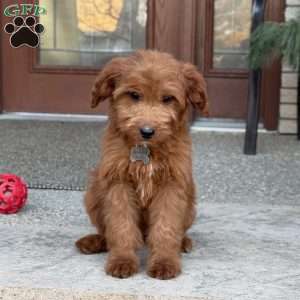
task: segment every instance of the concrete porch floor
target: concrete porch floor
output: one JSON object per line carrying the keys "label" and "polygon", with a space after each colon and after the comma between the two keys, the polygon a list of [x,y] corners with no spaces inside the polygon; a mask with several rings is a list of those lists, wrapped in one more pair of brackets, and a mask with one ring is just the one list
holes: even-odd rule
{"label": "concrete porch floor", "polygon": [[30,201],[23,211],[17,215],[1,215],[0,220],[0,299],[149,299],[173,299],[177,297],[204,299],[283,299],[293,300],[300,299],[300,206],[295,204],[277,204],[258,201],[254,203],[246,204],[235,202],[221,203],[204,201],[199,203],[199,211],[197,220],[189,233],[194,241],[194,248],[191,253],[183,255],[183,273],[175,280],[163,281],[150,278],[145,274],[146,252],[139,253],[142,259],[140,273],[129,279],[117,279],[107,276],[104,272],[105,254],[86,256],[79,254],[74,246],[74,241],[83,235],[93,231],[83,210],[81,192],[38,190],[30,190]]}
{"label": "concrete porch floor", "polygon": [[39,190],[30,189],[28,205],[18,215],[0,215],[0,300],[34,300],[99,299],[136,300],[149,299],[199,299],[226,300],[231,299],[246,300],[300,300],[300,144],[295,138],[270,134],[259,134],[259,155],[251,157],[242,154],[243,134],[214,134],[194,133],[194,174],[198,189],[198,218],[189,232],[194,241],[194,250],[182,257],[183,272],[177,279],[166,281],[160,281],[146,276],[145,267],[147,254],[145,250],[140,252],[141,262],[140,272],[132,278],[120,280],[106,275],[104,269],[106,254],[87,256],[79,254],[74,246],[74,241],[83,235],[95,231],[90,225],[82,204],[83,192],[69,191]]}

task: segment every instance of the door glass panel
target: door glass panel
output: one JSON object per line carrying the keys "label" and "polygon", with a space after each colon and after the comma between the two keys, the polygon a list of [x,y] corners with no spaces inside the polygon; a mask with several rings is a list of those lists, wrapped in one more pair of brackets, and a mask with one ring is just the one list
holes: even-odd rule
{"label": "door glass panel", "polygon": [[248,52],[251,21],[251,0],[214,0],[214,33],[213,56],[213,68],[219,68],[240,69],[247,68],[247,61],[246,57]]}
{"label": "door glass panel", "polygon": [[147,0],[40,0],[40,4],[47,8],[47,15],[40,15],[40,22],[45,26],[45,31],[41,36],[41,41],[39,51],[39,65],[45,65],[76,66],[87,67],[96,67],[101,65],[114,56],[124,55],[138,48],[145,48],[146,5]]}

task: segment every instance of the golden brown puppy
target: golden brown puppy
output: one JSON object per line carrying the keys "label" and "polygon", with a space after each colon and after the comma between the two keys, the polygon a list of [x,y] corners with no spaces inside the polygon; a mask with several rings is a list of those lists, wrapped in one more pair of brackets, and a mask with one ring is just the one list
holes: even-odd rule
{"label": "golden brown puppy", "polygon": [[137,52],[128,57],[116,58],[107,64],[97,78],[92,93],[92,106],[96,107],[100,101],[110,100],[109,123],[102,142],[102,152],[100,162],[91,177],[85,200],[86,209],[92,223],[97,228],[97,234],[86,236],[75,242],[80,251],[87,254],[109,251],[106,272],[114,277],[125,278],[138,272],[139,261],[136,251],[146,243],[150,250],[147,266],[147,271],[150,276],[161,279],[168,279],[176,276],[181,272],[180,251],[188,252],[192,246],[192,240],[185,234],[195,218],[195,190],[192,176],[191,141],[188,130],[188,103],[190,102],[204,114],[208,112],[206,87],[203,77],[199,74],[195,66],[177,61],[169,54],[146,50]]}

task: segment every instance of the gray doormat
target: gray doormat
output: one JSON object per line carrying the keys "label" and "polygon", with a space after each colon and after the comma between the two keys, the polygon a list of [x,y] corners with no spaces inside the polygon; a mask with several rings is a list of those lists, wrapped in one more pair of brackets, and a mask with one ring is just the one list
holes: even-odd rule
{"label": "gray doormat", "polygon": [[[275,134],[259,134],[258,151],[257,156],[247,156],[243,154],[244,133],[222,133],[194,132],[192,136],[193,140],[193,162],[194,176],[201,198],[211,201],[215,198],[219,201],[239,201],[249,194],[249,198],[264,200],[266,196],[270,201],[278,202],[288,201],[297,202],[300,198],[300,143],[295,136],[282,136]],[[71,122],[0,120],[0,173],[11,172],[23,177],[31,188],[35,188],[71,190],[85,190],[89,170],[95,166],[98,160],[100,148],[99,141],[106,123],[94,122]]]}
{"label": "gray doormat", "polygon": [[95,165],[99,156],[99,138],[105,126],[105,123],[95,122],[64,122],[20,120],[0,120],[0,173],[14,173],[24,178],[30,188],[49,189],[78,190],[84,190],[88,173]]}

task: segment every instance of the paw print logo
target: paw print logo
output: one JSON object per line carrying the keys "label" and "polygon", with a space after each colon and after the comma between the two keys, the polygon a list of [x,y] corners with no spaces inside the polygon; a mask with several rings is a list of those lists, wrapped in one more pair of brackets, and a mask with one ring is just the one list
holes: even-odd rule
{"label": "paw print logo", "polygon": [[20,16],[16,16],[11,23],[7,23],[4,28],[4,31],[9,34],[11,34],[10,39],[10,43],[12,47],[17,48],[23,45],[26,45],[33,48],[38,47],[40,40],[39,34],[44,33],[44,26],[40,23],[36,23],[34,16],[27,16],[25,20]]}

